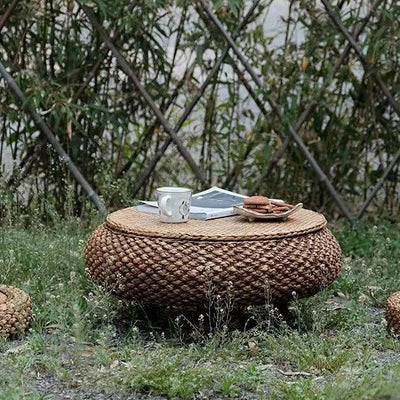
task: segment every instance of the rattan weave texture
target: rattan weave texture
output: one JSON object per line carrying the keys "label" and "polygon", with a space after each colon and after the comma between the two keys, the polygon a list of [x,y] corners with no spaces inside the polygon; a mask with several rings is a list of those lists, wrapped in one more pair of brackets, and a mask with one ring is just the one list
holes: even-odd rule
{"label": "rattan weave texture", "polygon": [[30,296],[23,291],[15,287],[0,285],[0,336],[6,336],[18,334],[24,332],[30,325],[32,317],[32,306]]}
{"label": "rattan weave texture", "polygon": [[[206,302],[211,292],[223,296],[229,296],[236,305],[243,305],[264,303],[268,297],[275,302],[293,300],[294,291],[297,298],[313,295],[337,278],[341,268],[341,250],[335,238],[325,226],[305,233],[294,235],[289,230],[289,236],[284,238],[282,230],[279,237],[271,236],[269,230],[272,224],[268,222],[252,224],[256,233],[249,234],[246,241],[243,234],[235,236],[236,240],[231,239],[232,234],[228,233],[230,239],[222,238],[218,241],[215,235],[209,234],[210,239],[205,235],[189,238],[187,233],[178,237],[165,237],[165,233],[150,235],[149,231],[145,234],[134,232],[135,222],[126,223],[124,231],[116,228],[115,224],[108,218],[107,222],[95,230],[88,241],[85,252],[85,261],[88,274],[99,284],[123,298],[140,300],[145,303],[161,303],[167,305],[197,305]],[[315,212],[319,223],[326,224],[325,219]],[[168,230],[172,228],[171,224],[164,224]],[[201,222],[207,229],[209,222]],[[310,216],[311,211],[302,215]],[[210,222],[217,225],[217,220]],[[263,228],[264,236],[260,233]]]}
{"label": "rattan weave texture", "polygon": [[178,224],[169,224],[161,222],[158,215],[140,212],[135,207],[131,207],[111,213],[107,218],[106,225],[115,231],[153,237],[174,238],[196,240],[213,240],[224,241],[237,240],[268,239],[293,236],[307,233],[319,230],[326,225],[326,220],[324,216],[311,210],[301,209],[285,221],[264,222],[260,221],[249,222],[246,218],[239,216],[230,217],[206,221],[194,220],[190,220],[186,223]]}
{"label": "rattan weave texture", "polygon": [[393,332],[395,335],[400,336],[400,292],[396,292],[390,296],[387,302],[386,309],[386,317],[389,330]]}

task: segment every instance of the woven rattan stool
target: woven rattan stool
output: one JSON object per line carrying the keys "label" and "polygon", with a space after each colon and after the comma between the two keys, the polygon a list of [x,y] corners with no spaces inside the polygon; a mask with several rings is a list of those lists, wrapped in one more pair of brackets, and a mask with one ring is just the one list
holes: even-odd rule
{"label": "woven rattan stool", "polygon": [[158,215],[139,212],[133,207],[114,212],[108,216],[106,222],[95,230],[88,240],[85,252],[85,260],[87,271],[94,281],[123,298],[140,300],[144,303],[159,303],[167,305],[198,305],[206,302],[210,292],[224,296],[229,295],[235,305],[263,304],[267,298],[274,302],[285,302],[297,298],[313,295],[333,281],[339,274],[341,267],[341,250],[335,238],[326,227],[326,220],[321,214],[308,210],[301,210],[293,215],[285,222],[250,222],[240,216],[236,216],[208,221],[191,220],[182,224],[167,224],[159,221]]}
{"label": "woven rattan stool", "polygon": [[22,333],[29,327],[32,317],[32,306],[30,297],[23,291],[15,287],[0,285],[0,336],[8,336]]}
{"label": "woven rattan stool", "polygon": [[386,317],[388,326],[388,330],[394,333],[395,335],[400,336],[400,292],[396,292],[390,296],[387,302],[386,309]]}

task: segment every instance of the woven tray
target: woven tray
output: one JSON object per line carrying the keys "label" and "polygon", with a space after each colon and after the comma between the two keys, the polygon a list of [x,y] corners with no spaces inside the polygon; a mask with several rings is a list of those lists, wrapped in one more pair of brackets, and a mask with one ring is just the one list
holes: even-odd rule
{"label": "woven tray", "polygon": [[285,222],[249,222],[239,216],[204,222],[192,220],[187,223],[177,225],[160,223],[157,215],[139,213],[133,207],[110,214],[105,224],[96,229],[89,239],[85,251],[85,261],[88,274],[99,284],[123,298],[139,300],[146,303],[162,303],[168,305],[201,305],[214,295],[229,296],[234,303],[240,305],[263,303],[268,298],[275,302],[285,301],[314,294],[336,279],[341,269],[341,251],[336,239],[325,226],[327,222],[322,215],[308,210],[301,210]]}
{"label": "woven tray", "polygon": [[206,221],[194,220],[190,220],[186,223],[178,224],[170,224],[161,222],[158,215],[154,214],[139,212],[135,207],[131,207],[111,213],[107,218],[106,223],[107,227],[117,232],[145,236],[174,239],[206,240],[211,241],[252,240],[269,239],[294,236],[319,230],[326,225],[326,220],[324,216],[320,214],[306,209],[302,209],[288,218],[287,221],[259,221],[249,222],[248,219],[241,216],[234,216]]}

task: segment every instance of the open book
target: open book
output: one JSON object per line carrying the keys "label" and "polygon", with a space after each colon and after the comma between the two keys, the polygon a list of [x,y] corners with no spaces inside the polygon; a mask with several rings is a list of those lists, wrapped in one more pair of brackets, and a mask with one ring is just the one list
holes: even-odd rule
{"label": "open book", "polygon": [[[213,187],[209,189],[193,195],[191,203],[190,213],[189,217],[193,219],[206,220],[230,216],[236,214],[233,209],[233,205],[241,204],[246,196],[216,187]],[[153,213],[158,213],[157,201],[141,201],[141,205],[137,206],[138,211]]]}

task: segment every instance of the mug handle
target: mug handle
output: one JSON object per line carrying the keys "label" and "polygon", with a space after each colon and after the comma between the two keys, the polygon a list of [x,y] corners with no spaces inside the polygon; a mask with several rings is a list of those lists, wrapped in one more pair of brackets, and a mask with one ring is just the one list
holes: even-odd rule
{"label": "mug handle", "polygon": [[172,215],[172,212],[169,210],[168,210],[167,206],[168,202],[171,198],[171,197],[167,195],[167,196],[162,197],[160,203],[160,209],[163,215],[169,217],[173,216]]}

